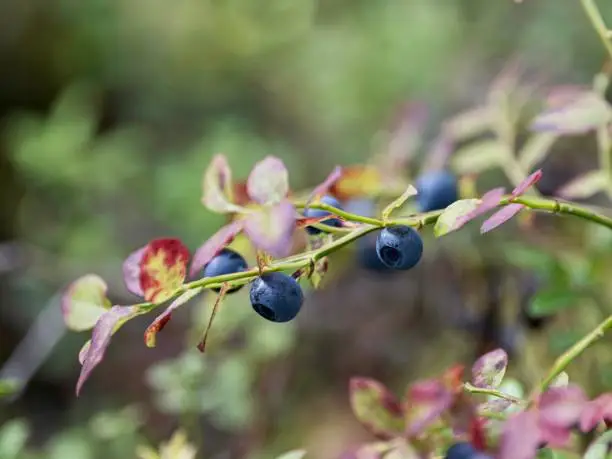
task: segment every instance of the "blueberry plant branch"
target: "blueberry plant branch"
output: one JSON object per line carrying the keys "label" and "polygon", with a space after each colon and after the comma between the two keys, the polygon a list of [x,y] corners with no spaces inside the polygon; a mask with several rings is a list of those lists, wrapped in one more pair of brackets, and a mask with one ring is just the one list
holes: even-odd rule
{"label": "blueberry plant branch", "polygon": [[483,388],[477,387],[469,383],[464,383],[464,390],[469,393],[474,394],[489,395],[501,399],[506,400],[514,404],[521,405],[525,402],[523,400],[495,389],[487,388]]}
{"label": "blueberry plant branch", "polygon": [[593,27],[597,33],[609,55],[612,59],[612,41],[610,37],[610,31],[606,25],[597,5],[595,0],[580,0],[583,8]]}

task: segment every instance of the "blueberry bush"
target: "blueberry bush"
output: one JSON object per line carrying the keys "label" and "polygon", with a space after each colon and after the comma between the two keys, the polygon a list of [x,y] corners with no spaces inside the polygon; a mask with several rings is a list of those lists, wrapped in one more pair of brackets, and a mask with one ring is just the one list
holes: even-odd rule
{"label": "blueberry bush", "polygon": [[[424,235],[430,231],[437,238],[451,237],[458,231],[472,233],[476,219],[480,234],[486,234],[511,221],[513,232],[529,233],[542,215],[578,219],[598,230],[612,231],[612,220],[605,209],[576,202],[601,193],[612,199],[612,106],[605,100],[612,73],[608,65],[595,77],[592,87],[558,86],[544,90],[522,83],[517,67],[509,66],[490,87],[486,104],[444,122],[429,150],[425,164],[414,178],[412,156],[392,149],[387,154],[374,156],[368,163],[336,167],[321,184],[305,192],[290,188],[289,170],[278,156],[270,155],[253,165],[246,180],[235,180],[230,159],[218,153],[205,170],[202,185],[202,206],[227,220],[214,235],[193,251],[177,237],[157,238],[134,250],[123,262],[123,279],[130,292],[141,299],[131,304],[114,305],[107,297],[107,282],[97,274],[87,274],[74,281],[64,292],[61,307],[67,327],[76,332],[93,331],[79,354],[81,372],[75,388],[78,396],[102,360],[115,334],[131,319],[163,309],[144,331],[144,344],[153,349],[176,310],[205,294],[211,313],[198,338],[197,349],[204,354],[216,352],[208,346],[219,307],[243,307],[250,300],[247,321],[272,323],[274,327],[290,327],[303,308],[308,289],[320,289],[334,253],[353,245],[363,267],[376,273],[408,271],[416,267],[435,243]],[[612,316],[605,314],[595,327],[566,344],[551,368],[527,390],[505,373],[513,367],[506,349],[493,349],[480,356],[469,368],[459,363],[434,377],[413,382],[400,397],[374,378],[355,376],[350,381],[348,398],[356,419],[373,437],[370,443],[348,448],[342,459],[492,458],[505,459],[608,457],[611,448],[612,392],[589,394],[569,374],[572,365],[612,327]],[[495,248],[517,263],[537,265],[544,284],[533,292],[529,307],[522,312],[530,324],[563,313],[586,297],[597,304],[605,295],[590,288],[599,274],[596,258],[603,255],[597,239],[602,236],[593,230],[585,259],[551,257],[508,243]],[[541,167],[558,138],[595,133],[600,165],[550,193],[543,189],[546,168]],[[180,431],[158,448],[140,446],[140,458],[195,458],[195,449]],[[593,0],[581,0],[584,10],[612,59],[612,37]],[[493,170],[502,172],[511,185],[480,191],[478,178]],[[399,133],[423,122],[422,106],[410,105],[400,118]],[[62,181],[81,186],[105,186],[90,180],[79,184],[82,174],[66,169]],[[26,437],[23,425],[13,424],[11,434],[18,450]],[[308,458],[308,451],[296,450],[283,454],[282,459]],[[1,381],[0,394],[12,392],[13,381]],[[163,387],[164,375],[159,371],[151,378]],[[227,361],[243,371],[245,362]],[[82,138],[86,139],[91,127],[83,126]],[[87,434],[95,437],[105,430],[98,428]],[[481,135],[478,141],[465,144],[466,139]],[[609,375],[604,363],[597,371]]]}

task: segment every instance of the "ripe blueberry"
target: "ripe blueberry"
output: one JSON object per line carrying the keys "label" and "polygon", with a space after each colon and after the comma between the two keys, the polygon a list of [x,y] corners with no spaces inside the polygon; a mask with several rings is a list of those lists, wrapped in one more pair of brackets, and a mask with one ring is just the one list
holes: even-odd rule
{"label": "ripe blueberry", "polygon": [[418,192],[417,197],[417,202],[421,212],[426,212],[445,208],[454,202],[458,199],[458,185],[457,178],[451,173],[447,171],[442,170],[427,172],[417,179],[416,188]]}
{"label": "ripe blueberry", "polygon": [[492,459],[489,455],[478,451],[469,443],[465,442],[461,442],[453,445],[446,451],[445,459]]}
{"label": "ripe blueberry", "polygon": [[423,249],[423,242],[418,232],[411,227],[402,225],[398,225],[383,229],[378,236],[376,243],[376,251],[378,256],[383,263],[390,268],[401,270],[407,270],[412,268],[421,260]]}
{"label": "ripe blueberry", "polygon": [[287,322],[295,318],[299,312],[303,303],[304,297],[301,287],[294,278],[283,273],[277,272],[272,272],[261,276],[252,283],[250,291],[250,301],[254,310],[261,316],[266,319],[273,322]]}
{"label": "ripe blueberry", "polygon": [[[304,216],[308,218],[317,218],[326,216],[331,214],[329,212],[322,210],[309,208],[304,211]],[[342,208],[339,201],[332,196],[326,195],[321,198],[321,202],[339,209],[343,209]],[[341,221],[336,218],[331,218],[320,221],[329,226],[337,227],[341,227]],[[321,230],[311,226],[307,226],[306,230],[309,234],[314,235],[321,233]]]}
{"label": "ripe blueberry", "polygon": [[[203,269],[203,277],[212,277],[245,271],[248,267],[246,260],[238,253],[233,250],[228,248],[223,248]],[[232,293],[241,289],[244,285],[239,285],[228,290],[226,293]],[[212,288],[216,293],[220,292],[221,288]]]}

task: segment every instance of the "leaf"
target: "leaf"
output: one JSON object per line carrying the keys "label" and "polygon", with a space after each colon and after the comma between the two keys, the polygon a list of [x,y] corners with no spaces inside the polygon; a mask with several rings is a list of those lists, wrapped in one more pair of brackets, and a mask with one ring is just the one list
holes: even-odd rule
{"label": "leaf", "polygon": [[428,426],[439,418],[445,411],[449,409],[453,401],[453,393],[440,381],[433,379],[414,383],[408,390],[404,404],[404,411],[406,419],[406,427],[405,432],[408,437],[413,437],[418,435],[425,430]]}
{"label": "leaf", "polygon": [[293,243],[293,234],[296,228],[296,211],[292,203],[287,200],[285,200],[272,207],[265,207],[249,215],[245,221],[245,232],[256,248],[264,251],[276,258],[282,258],[288,255],[291,251]]}
{"label": "leaf", "polygon": [[456,218],[454,230],[458,229],[468,222],[484,214],[498,206],[505,192],[505,188],[496,188],[489,191],[483,195],[477,207],[468,213]]}
{"label": "leaf", "polygon": [[108,346],[112,335],[117,329],[127,321],[136,316],[147,312],[146,309],[142,309],[135,306],[114,306],[103,314],[97,322],[93,330],[91,342],[83,356],[83,364],[77,384],[76,391],[76,395],[79,395],[84,384],[89,377],[94,368],[101,362]]}
{"label": "leaf", "polygon": [[558,138],[558,134],[549,132],[541,132],[530,137],[518,154],[518,160],[523,170],[528,171],[543,161],[552,146]]}
{"label": "leaf", "polygon": [[563,388],[568,386],[569,382],[569,376],[567,372],[564,371],[557,375],[554,379],[550,384],[549,387],[554,388]]}
{"label": "leaf", "polygon": [[224,248],[228,245],[243,231],[245,220],[241,219],[242,220],[237,220],[221,228],[201,246],[196,251],[193,258],[190,270],[190,276],[194,277]]}
{"label": "leaf", "polygon": [[24,419],[13,419],[4,424],[0,430],[0,454],[3,459],[17,459],[22,457],[21,454],[26,446],[27,441],[30,434],[30,428]]}
{"label": "leaf", "polygon": [[141,265],[141,261],[146,248],[146,246],[133,252],[127,257],[122,266],[124,283],[130,292],[140,297],[144,296],[140,281]]}
{"label": "leaf", "polygon": [[507,352],[500,348],[487,353],[480,357],[474,364],[472,368],[472,382],[474,386],[481,388],[489,388],[496,389],[501,384],[507,368],[508,358]]}
{"label": "leaf", "polygon": [[376,167],[369,165],[353,165],[355,166],[343,167],[342,176],[334,183],[330,190],[333,195],[340,200],[345,200],[358,197],[364,197],[377,195],[384,186],[381,173]]}
{"label": "leaf", "polygon": [[247,193],[252,200],[260,204],[269,205],[277,204],[286,198],[289,190],[288,177],[288,172],[283,162],[279,158],[272,156],[268,156],[255,165],[250,174],[247,181]]}
{"label": "leaf", "polygon": [[459,141],[477,136],[485,132],[491,128],[492,122],[492,110],[488,107],[479,107],[456,115],[444,123],[444,130],[455,140]]}
{"label": "leaf", "polygon": [[168,300],[173,296],[177,289],[181,287],[186,277],[190,255],[188,248],[178,239],[170,238],[152,240],[145,248],[140,263],[140,282],[145,300],[158,304]]}
{"label": "leaf", "polygon": [[589,198],[600,192],[604,191],[608,185],[608,177],[605,171],[601,170],[595,170],[586,173],[575,178],[558,190],[557,194],[561,197],[568,199],[584,199]]}
{"label": "leaf", "polygon": [[609,459],[609,445],[612,444],[612,430],[611,430],[604,433],[591,443],[588,448],[582,459]]}
{"label": "leaf", "polygon": [[459,175],[466,174],[479,174],[487,170],[499,166],[504,161],[507,150],[507,146],[497,140],[484,140],[472,143],[456,151],[451,158],[451,166]]}
{"label": "leaf", "polygon": [[299,449],[301,450],[293,450],[280,455],[275,459],[304,459],[307,453],[307,450],[303,450]]}
{"label": "leaf", "polygon": [[213,158],[210,164],[204,174],[202,187],[203,188],[202,204],[212,212],[221,213],[229,213],[242,211],[241,207],[231,203],[233,187],[232,183],[231,170],[225,156],[217,153]]}
{"label": "leaf", "polygon": [[434,234],[437,238],[443,236],[457,229],[456,227],[456,223],[459,218],[467,215],[479,206],[480,202],[478,199],[463,199],[455,202],[446,208],[439,217],[434,226]]}
{"label": "leaf", "polygon": [[522,204],[513,203],[505,206],[501,209],[496,212],[486,220],[483,223],[480,230],[482,234],[486,233],[498,227],[506,222],[512,218],[520,212],[525,206]]}
{"label": "leaf", "polygon": [[522,195],[531,187],[540,180],[543,174],[541,169],[539,169],[530,175],[515,187],[511,193],[511,197],[514,198],[518,197]]}
{"label": "leaf", "polygon": [[94,274],[89,274],[81,277],[69,285],[63,294],[61,300],[61,308],[65,323],[68,328],[74,331],[83,331],[93,328],[98,319],[106,310],[112,306],[110,302],[106,297],[107,285],[103,279],[99,276]]}
{"label": "leaf", "polygon": [[165,326],[171,318],[172,313],[179,307],[185,304],[202,291],[203,287],[199,287],[188,290],[174,300],[163,313],[158,316],[145,331],[145,344],[151,348],[156,346],[156,336]]}
{"label": "leaf", "polygon": [[210,318],[204,333],[203,337],[197,346],[198,350],[204,354],[207,342],[207,341],[212,325],[219,307],[231,287],[230,283],[224,283],[221,288],[217,296],[214,304],[212,310]]}
{"label": "leaf", "polygon": [[385,439],[393,438],[402,432],[404,425],[404,419],[401,404],[393,394],[381,383],[372,379],[360,377],[353,377],[350,382],[349,388],[350,394],[350,401],[353,412],[358,421],[373,434]]}
{"label": "leaf", "polygon": [[[567,430],[568,432],[563,434],[559,433],[563,437],[569,436],[569,429],[578,422],[583,411],[587,403],[586,395],[580,387],[574,384],[561,388],[550,388],[540,396],[539,405],[539,416],[540,425],[547,431]],[[549,446],[561,446],[562,440],[557,443]]]}
{"label": "leaf", "polygon": [[612,421],[612,394],[607,393],[599,396],[593,400],[586,403],[580,414],[580,430],[585,433],[592,431],[597,425],[603,421]]}
{"label": "leaf", "polygon": [[541,439],[537,413],[531,410],[521,412],[509,418],[505,423],[500,445],[500,449],[498,455],[498,459],[533,459],[539,446]]}
{"label": "leaf", "polygon": [[411,197],[416,196],[418,193],[417,189],[412,185],[409,185],[402,195],[386,206],[382,212],[382,216],[383,220],[387,220],[393,211],[402,207],[407,200]]}
{"label": "leaf", "polygon": [[586,91],[568,98],[558,105],[548,109],[535,118],[531,126],[534,131],[545,132],[555,132],[565,134],[581,134],[606,125],[612,121],[612,107],[599,95],[591,91]]}
{"label": "leaf", "polygon": [[582,293],[577,292],[569,289],[561,288],[553,289],[542,290],[536,293],[532,299],[528,309],[529,315],[535,317],[544,317],[552,315],[561,310],[575,305],[582,297]]}
{"label": "leaf", "polygon": [[314,188],[307,201],[305,207],[306,209],[310,204],[311,202],[329,193],[329,191],[343,175],[343,170],[340,166],[336,166],[334,169],[321,184]]}
{"label": "leaf", "polygon": [[310,280],[312,285],[315,289],[319,288],[324,277],[328,270],[329,266],[329,261],[328,257],[323,257],[315,262],[313,271],[310,276]]}
{"label": "leaf", "polygon": [[0,400],[3,398],[8,397],[12,395],[17,392],[20,388],[22,383],[18,380],[13,378],[2,378],[0,381]]}

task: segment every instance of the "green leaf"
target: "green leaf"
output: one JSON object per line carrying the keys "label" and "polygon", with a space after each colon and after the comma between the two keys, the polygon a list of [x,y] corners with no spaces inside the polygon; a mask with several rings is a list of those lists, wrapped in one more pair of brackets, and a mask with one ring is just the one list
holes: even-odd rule
{"label": "green leaf", "polygon": [[461,140],[477,136],[490,129],[492,122],[491,109],[488,107],[481,107],[458,114],[445,122],[445,127],[454,140]]}
{"label": "green leaf", "polygon": [[545,132],[543,133],[538,133],[530,137],[518,154],[518,160],[523,170],[529,171],[544,160],[551,147],[558,138],[559,136],[554,133]]}
{"label": "green leaf", "polygon": [[590,444],[584,456],[584,459],[607,459],[610,457],[608,451],[610,442],[612,444],[612,430],[604,433],[594,441]]}
{"label": "green leaf", "polygon": [[402,195],[386,206],[382,212],[382,219],[387,220],[393,211],[402,207],[409,198],[414,196],[418,194],[417,189],[413,185],[409,185]]}
{"label": "green leaf", "polygon": [[553,379],[554,380],[550,383],[549,387],[554,388],[560,388],[567,387],[569,383],[569,376],[567,372],[563,371]]}
{"label": "green leaf", "polygon": [[14,379],[10,379],[6,378],[7,379],[0,379],[0,399],[7,397],[13,394],[19,390],[21,384],[18,380]]}
{"label": "green leaf", "polygon": [[350,401],[353,412],[358,421],[367,429],[375,435],[386,438],[393,438],[401,434],[404,428],[405,422],[402,408],[400,403],[394,395],[381,383],[372,379],[357,377],[353,377],[350,382]]}
{"label": "green leaf", "polygon": [[466,199],[457,201],[446,208],[435,223],[434,230],[434,236],[439,237],[445,235],[454,230],[457,219],[469,213],[479,205],[480,201],[477,199]]}
{"label": "green leaf", "polygon": [[304,450],[294,450],[287,452],[277,457],[277,459],[302,459],[306,456],[307,452]]}
{"label": "green leaf", "polygon": [[505,158],[508,150],[507,146],[497,140],[484,140],[479,142],[468,145],[458,150],[451,158],[451,167],[459,174],[478,174],[488,170],[499,166]]}
{"label": "green leaf", "polygon": [[529,314],[535,317],[543,317],[552,315],[559,311],[576,305],[578,301],[584,297],[584,294],[572,290],[559,288],[561,289],[555,289],[543,290],[539,292],[533,297],[529,307]]}
{"label": "green leaf", "polygon": [[93,328],[99,318],[112,306],[110,302],[106,297],[107,286],[104,280],[100,276],[93,274],[89,274],[81,277],[68,286],[63,295],[61,301],[61,307],[65,323],[68,328],[74,331],[84,331]]}
{"label": "green leaf", "polygon": [[18,455],[22,452],[30,433],[30,429],[25,421],[20,419],[16,419],[4,424],[0,430],[0,456],[4,459],[17,459]]}
{"label": "green leaf", "polygon": [[584,199],[589,198],[600,192],[604,191],[608,185],[608,176],[604,170],[594,170],[586,173],[575,178],[561,188],[557,193],[560,196],[567,199]]}

